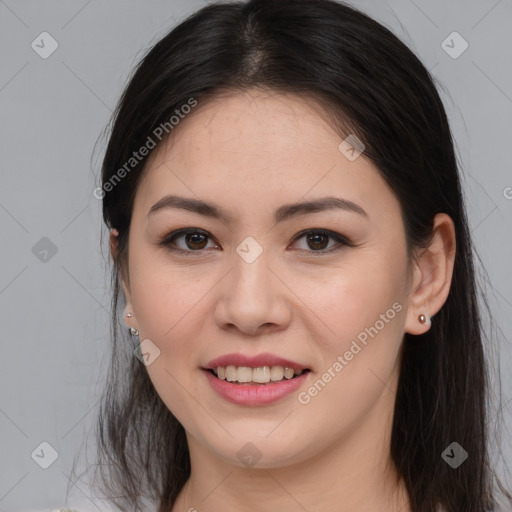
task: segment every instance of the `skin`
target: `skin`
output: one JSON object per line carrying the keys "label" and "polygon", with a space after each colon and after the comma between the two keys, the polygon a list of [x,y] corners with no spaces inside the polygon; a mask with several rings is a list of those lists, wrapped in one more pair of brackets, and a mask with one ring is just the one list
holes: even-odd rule
{"label": "skin", "polygon": [[[399,359],[404,333],[421,334],[430,329],[430,317],[440,310],[449,293],[455,250],[455,234],[452,220],[445,213],[435,216],[433,244],[416,252],[416,264],[408,266],[404,228],[398,200],[364,153],[352,162],[337,148],[343,139],[312,104],[297,96],[254,89],[200,104],[151,155],[136,194],[129,236],[129,262],[123,286],[127,302],[127,325],[140,329],[140,340],[151,339],[161,354],[146,368],[158,394],[186,430],[193,472],[172,511],[260,510],[263,498],[266,510],[354,512],[411,511],[406,492],[389,457],[391,424],[399,373]],[[233,351],[253,355],[267,351],[302,363],[313,370],[299,391],[267,406],[241,406],[227,402],[213,391],[200,368],[213,358]],[[373,325],[396,301],[403,307],[306,406],[298,402],[297,393],[308,389],[349,347],[358,334]],[[368,218],[353,212],[336,210],[312,213],[276,224],[271,215],[281,205],[328,196],[347,198],[367,211]],[[214,202],[234,216],[232,225],[185,210],[163,209],[147,217],[150,207],[169,193]],[[192,253],[190,257],[157,245],[167,234],[182,228],[201,228],[211,238],[187,245],[184,235],[174,241],[177,247]],[[307,236],[295,239],[300,230],[323,228],[347,237],[356,247],[342,246],[332,237],[308,242]],[[263,253],[250,265],[235,250],[248,235],[261,245]],[[248,442],[254,443],[262,457],[254,467],[245,467],[236,454]],[[112,254],[115,258],[116,230],[111,233]],[[340,250],[323,254],[318,250],[337,246]],[[420,313],[428,316],[425,325],[417,321]]]}

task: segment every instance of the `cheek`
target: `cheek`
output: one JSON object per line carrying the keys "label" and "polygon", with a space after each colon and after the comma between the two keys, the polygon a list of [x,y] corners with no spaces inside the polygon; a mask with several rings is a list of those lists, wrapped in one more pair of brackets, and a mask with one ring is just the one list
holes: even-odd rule
{"label": "cheek", "polygon": [[374,405],[381,395],[395,386],[389,383],[397,364],[402,340],[406,309],[400,294],[402,281],[388,268],[388,272],[368,273],[369,265],[363,265],[364,272],[355,270],[331,280],[329,286],[324,289],[325,293],[315,295],[315,311],[328,328],[321,328],[325,335],[316,337],[313,346],[321,352],[322,363],[312,384],[301,397],[301,404],[308,403],[307,410],[314,416],[322,416],[327,406],[332,413],[331,422],[334,430],[343,423],[347,429],[352,421],[364,414]]}
{"label": "cheek", "polygon": [[157,393],[175,417],[191,431],[195,432],[197,426],[208,419],[201,416],[204,412],[190,396],[197,396],[195,389],[199,369],[196,374],[192,358],[198,351],[198,347],[194,345],[194,339],[200,339],[199,331],[207,313],[201,300],[205,292],[205,283],[184,270],[159,263],[148,254],[134,255],[130,261],[133,278],[132,285],[132,301],[141,335],[140,340],[150,339],[160,350],[159,356],[146,367],[149,376]]}
{"label": "cheek", "polygon": [[[403,303],[403,292],[405,280],[405,262],[400,261],[400,255],[395,256],[392,265],[388,256],[381,253],[360,251],[353,259],[335,271],[330,271],[324,280],[314,282],[302,279],[296,280],[294,290],[312,310],[325,326],[326,338],[337,340],[334,344],[336,348],[355,337],[366,328],[372,326],[384,315],[385,319],[394,318],[397,309],[406,309]],[[398,303],[403,307],[397,306],[392,309],[394,303]]]}
{"label": "cheek", "polygon": [[197,315],[201,308],[200,300],[204,292],[204,288],[199,284],[179,282],[175,279],[166,281],[161,274],[155,281],[147,280],[133,293],[133,302],[137,317],[139,328],[145,337],[152,338],[163,346],[176,342],[172,340],[186,339],[186,332],[191,332],[198,323]]}
{"label": "cheek", "polygon": [[139,329],[146,338],[154,339],[165,344],[167,339],[172,339],[178,329],[190,324],[189,315],[193,312],[195,304],[199,302],[205,285],[199,273],[188,270],[184,267],[169,264],[164,252],[159,251],[149,248],[134,247],[130,257],[130,274],[132,303],[136,314]]}
{"label": "cheek", "polygon": [[323,366],[317,375],[321,381],[317,387],[321,390],[324,380],[328,382],[311,410],[318,408],[318,415],[326,403],[331,403],[341,416],[349,410],[356,416],[369,408],[383,391],[384,383],[388,382],[398,361],[399,351],[402,342],[406,308],[403,297],[406,259],[399,254],[394,254],[393,258],[387,254],[368,251],[360,251],[353,264],[348,265],[327,282],[321,292],[312,296],[315,311],[328,327],[324,331],[326,335],[315,339],[315,346],[321,350]]}

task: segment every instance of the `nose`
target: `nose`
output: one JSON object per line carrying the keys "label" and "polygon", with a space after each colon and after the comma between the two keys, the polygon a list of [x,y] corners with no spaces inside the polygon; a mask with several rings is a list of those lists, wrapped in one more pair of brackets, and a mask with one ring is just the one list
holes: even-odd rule
{"label": "nose", "polygon": [[289,297],[292,293],[280,277],[278,272],[271,267],[275,267],[265,251],[255,261],[249,263],[235,253],[233,260],[233,267],[224,278],[218,290],[219,295],[215,307],[215,320],[220,329],[235,331],[248,335],[269,334],[286,328],[290,322],[291,314]]}

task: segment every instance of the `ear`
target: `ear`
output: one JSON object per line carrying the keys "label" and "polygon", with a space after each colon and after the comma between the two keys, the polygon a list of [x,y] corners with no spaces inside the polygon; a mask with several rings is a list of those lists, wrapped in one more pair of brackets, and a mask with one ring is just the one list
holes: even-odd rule
{"label": "ear", "polygon": [[[135,316],[131,302],[131,297],[129,283],[125,283],[124,274],[122,270],[118,273],[120,274],[121,284],[126,301],[126,306],[123,315],[124,320],[126,324],[130,327],[135,327]],[[114,263],[117,263],[117,259],[118,253],[117,254],[118,238],[119,234],[117,229],[112,229],[110,233],[110,253],[113,259]],[[130,312],[132,315],[130,318],[125,315]]]}
{"label": "ear", "polygon": [[[439,311],[447,299],[450,289],[454,265],[456,246],[456,237],[454,223],[450,216],[444,213],[438,213],[434,219],[432,241],[428,247],[418,251],[414,264],[412,281],[405,327],[406,332],[415,335],[422,334],[430,329],[431,323],[430,319]],[[418,317],[423,314],[426,318],[425,323],[421,323]]]}

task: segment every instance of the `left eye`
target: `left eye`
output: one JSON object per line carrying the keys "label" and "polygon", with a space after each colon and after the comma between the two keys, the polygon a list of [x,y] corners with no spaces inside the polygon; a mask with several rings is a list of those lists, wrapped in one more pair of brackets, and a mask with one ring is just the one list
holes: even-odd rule
{"label": "left eye", "polygon": [[[161,241],[159,245],[164,246],[173,251],[179,251],[189,253],[200,252],[207,248],[207,240],[211,238],[207,232],[199,229],[184,229],[172,233]],[[345,237],[337,233],[324,230],[308,230],[298,234],[293,241],[295,242],[305,237],[306,243],[313,250],[303,249],[298,249],[301,251],[323,253],[332,252],[339,249],[343,246],[352,246],[351,242]],[[185,247],[180,247],[176,244],[176,240],[184,237],[185,243]],[[326,249],[329,238],[337,242],[333,247]]]}

